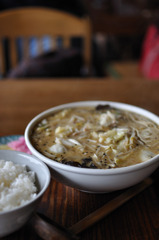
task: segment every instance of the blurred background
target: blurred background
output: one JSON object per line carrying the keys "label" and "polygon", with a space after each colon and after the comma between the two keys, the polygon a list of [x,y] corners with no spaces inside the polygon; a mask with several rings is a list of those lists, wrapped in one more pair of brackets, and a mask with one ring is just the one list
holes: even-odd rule
{"label": "blurred background", "polygon": [[[44,7],[61,10],[72,14],[80,18],[87,16],[90,18],[92,29],[92,46],[91,50],[92,54],[91,56],[92,68],[91,75],[100,77],[108,75],[108,67],[112,61],[140,61],[142,53],[144,40],[149,27],[152,25],[158,27],[159,21],[159,1],[157,0],[106,0],[55,0],[48,0],[42,1],[30,0],[26,1],[22,0],[11,1],[7,0],[0,0],[0,11],[2,12],[10,9],[14,9],[22,7]],[[31,58],[37,57],[38,53],[36,53],[36,41],[33,37],[30,41],[29,49]],[[49,37],[45,37],[42,42],[44,50],[48,53],[50,41]],[[7,41],[5,41],[5,55],[8,55]],[[80,46],[79,42],[75,40],[74,47],[77,48]],[[8,72],[9,70],[9,64],[6,59]],[[9,76],[15,77],[14,73]],[[20,50],[19,53],[19,61],[20,57]],[[82,76],[88,74],[81,74]],[[20,40],[18,47],[20,46]]]}

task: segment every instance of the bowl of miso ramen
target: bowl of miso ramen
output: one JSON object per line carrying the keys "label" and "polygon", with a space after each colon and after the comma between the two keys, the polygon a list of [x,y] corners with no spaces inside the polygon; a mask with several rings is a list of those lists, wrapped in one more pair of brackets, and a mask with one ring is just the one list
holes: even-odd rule
{"label": "bowl of miso ramen", "polygon": [[103,101],[83,101],[81,102],[76,102],[60,105],[47,110],[34,117],[27,126],[25,132],[25,140],[28,147],[32,153],[34,155],[47,164],[50,168],[52,176],[56,180],[64,184],[82,191],[97,193],[109,192],[123,189],[134,185],[142,181],[156,170],[159,165],[159,116],[139,107],[117,102]]}

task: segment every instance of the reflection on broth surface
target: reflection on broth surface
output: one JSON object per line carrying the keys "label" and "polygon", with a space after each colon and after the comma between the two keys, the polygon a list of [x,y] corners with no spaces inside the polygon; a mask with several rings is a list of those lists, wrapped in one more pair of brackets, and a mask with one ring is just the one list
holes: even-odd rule
{"label": "reflection on broth surface", "polygon": [[138,114],[114,108],[109,105],[99,105],[96,108],[92,107],[86,107],[66,108],[53,114],[48,116],[40,121],[34,128],[31,137],[32,144],[38,151],[49,158],[61,163],[73,166],[87,168],[97,168],[102,169],[124,167],[136,164],[147,160],[159,153],[159,126],[155,123],[147,118]]}

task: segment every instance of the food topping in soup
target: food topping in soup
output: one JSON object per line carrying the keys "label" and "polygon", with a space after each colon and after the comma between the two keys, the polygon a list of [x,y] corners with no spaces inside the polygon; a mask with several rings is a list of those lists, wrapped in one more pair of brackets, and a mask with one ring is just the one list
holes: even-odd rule
{"label": "food topping in soup", "polygon": [[97,168],[102,169],[124,167],[147,161],[155,155],[159,153],[159,127],[157,124],[143,116],[127,111],[114,108],[108,105],[99,105],[96,107],[85,107],[67,108],[48,116],[35,126],[31,136],[31,140],[34,146],[39,152],[53,160],[61,163],[73,166],[87,168]]}

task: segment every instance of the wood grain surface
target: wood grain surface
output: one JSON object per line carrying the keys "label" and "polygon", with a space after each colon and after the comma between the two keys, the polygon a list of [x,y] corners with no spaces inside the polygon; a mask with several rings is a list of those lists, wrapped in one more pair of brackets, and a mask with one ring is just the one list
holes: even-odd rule
{"label": "wood grain surface", "polygon": [[[30,120],[40,112],[57,105],[74,101],[103,100],[117,101],[131,104],[139,106],[151,111],[159,116],[159,81],[152,81],[137,77],[130,76],[116,80],[112,78],[92,79],[42,79],[26,80],[22,79],[13,81],[8,79],[0,82],[0,136],[19,134],[23,134],[26,126]],[[83,232],[79,236],[84,240],[150,240],[159,240],[159,197],[158,182],[157,182],[116,210],[105,218]],[[44,214],[51,219],[68,228],[124,191],[101,194],[93,194],[81,192],[76,189],[71,188],[57,182],[52,179],[51,183],[38,206],[37,210]],[[6,237],[2,240],[36,240],[40,239],[34,231],[29,221],[22,229]]]}

